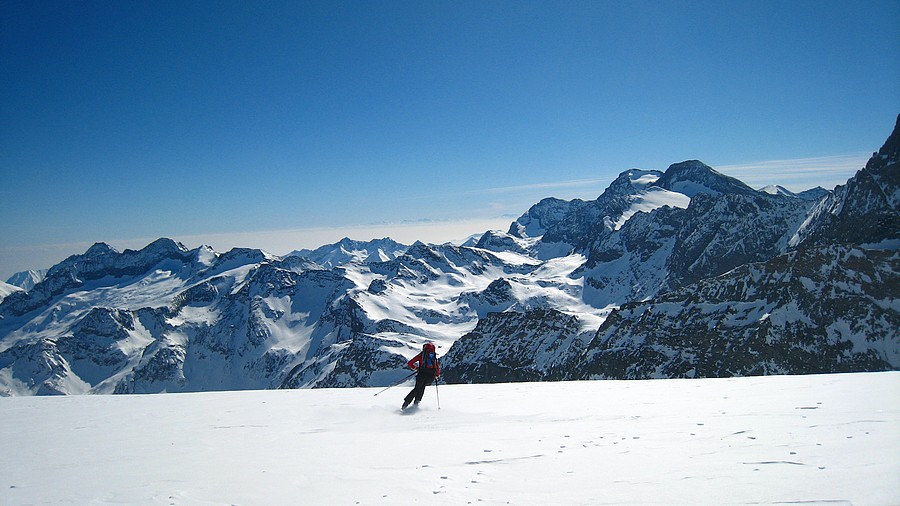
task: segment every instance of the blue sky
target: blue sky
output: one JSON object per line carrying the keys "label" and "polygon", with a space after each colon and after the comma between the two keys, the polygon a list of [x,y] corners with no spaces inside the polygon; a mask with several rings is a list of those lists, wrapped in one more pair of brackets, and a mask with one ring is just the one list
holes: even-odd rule
{"label": "blue sky", "polygon": [[99,241],[136,249],[161,236],[182,240],[190,248],[206,242],[221,251],[237,246],[264,248],[276,254],[335,241],[346,235],[363,240],[386,234],[404,242],[460,239],[488,228],[503,228],[543,197],[596,198],[619,172],[633,167],[659,169],[686,159],[699,159],[756,187],[775,182],[796,190],[844,183],[886,139],[900,110],[900,2],[651,2],[488,1],[466,2],[227,2],[24,2],[4,0],[0,9],[0,280],[26,268],[44,268]]}

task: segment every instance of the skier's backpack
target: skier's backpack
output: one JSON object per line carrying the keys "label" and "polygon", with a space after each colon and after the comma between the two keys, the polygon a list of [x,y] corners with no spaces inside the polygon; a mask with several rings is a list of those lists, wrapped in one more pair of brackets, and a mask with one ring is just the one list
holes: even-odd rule
{"label": "skier's backpack", "polygon": [[436,368],[438,363],[435,350],[434,345],[429,343],[424,346],[422,354],[422,364],[424,368],[432,369]]}

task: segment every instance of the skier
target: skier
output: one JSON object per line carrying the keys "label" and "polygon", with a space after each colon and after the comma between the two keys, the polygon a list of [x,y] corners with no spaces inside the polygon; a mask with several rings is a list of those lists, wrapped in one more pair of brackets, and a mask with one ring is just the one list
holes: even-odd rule
{"label": "skier", "polygon": [[415,386],[405,398],[401,409],[405,410],[409,405],[413,401],[417,407],[422,398],[426,387],[431,383],[439,379],[441,373],[439,360],[436,355],[434,344],[430,342],[423,344],[423,351],[408,361],[408,366],[412,369],[417,371]]}

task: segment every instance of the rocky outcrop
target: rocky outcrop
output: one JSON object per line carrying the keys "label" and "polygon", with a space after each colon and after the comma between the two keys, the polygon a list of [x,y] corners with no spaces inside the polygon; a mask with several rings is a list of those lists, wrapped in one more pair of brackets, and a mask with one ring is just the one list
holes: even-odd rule
{"label": "rocky outcrop", "polygon": [[475,329],[457,340],[443,360],[444,376],[448,383],[482,383],[520,381],[537,381],[545,378],[547,371],[564,361],[569,351],[580,338],[580,326],[577,318],[553,309],[537,309],[524,312],[491,313],[479,321]]}
{"label": "rocky outcrop", "polygon": [[766,262],[742,266],[720,277],[708,279],[645,302],[627,304],[612,313],[578,358],[558,369],[555,378],[576,379],[598,378],[633,379],[684,377],[724,377],[741,375],[790,374],[890,370],[900,367],[900,256],[897,251],[874,251],[837,246],[801,250],[780,256]]}

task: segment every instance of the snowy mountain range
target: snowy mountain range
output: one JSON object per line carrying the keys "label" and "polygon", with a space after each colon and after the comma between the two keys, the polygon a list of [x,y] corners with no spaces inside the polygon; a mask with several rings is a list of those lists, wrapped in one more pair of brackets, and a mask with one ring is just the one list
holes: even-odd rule
{"label": "snowy mountain range", "polygon": [[405,363],[427,340],[437,343],[449,382],[487,382],[555,379],[689,377],[900,369],[900,255],[898,128],[847,185],[795,194],[770,188],[756,190],[697,161],[678,162],[665,171],[625,170],[596,201],[543,199],[504,231],[488,231],[473,245],[399,244],[389,239],[361,242],[349,240],[280,257],[247,248],[220,253],[206,247],[190,250],[170,239],[159,239],[141,250],[119,252],[101,242],[49,269],[33,286],[9,290],[0,304],[0,395],[161,392],[387,385],[406,376]]}
{"label": "snowy mountain range", "polygon": [[325,245],[313,250],[304,249],[291,252],[287,256],[296,256],[308,259],[327,269],[356,261],[361,261],[367,263],[388,261],[395,259],[407,250],[408,246],[396,242],[389,238],[370,241],[356,241],[346,237],[335,244]]}

